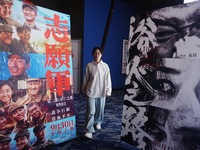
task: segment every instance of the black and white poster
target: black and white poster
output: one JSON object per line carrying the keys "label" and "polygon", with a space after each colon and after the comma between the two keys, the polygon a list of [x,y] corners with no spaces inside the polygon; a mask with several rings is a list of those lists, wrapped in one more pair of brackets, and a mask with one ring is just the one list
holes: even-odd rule
{"label": "black and white poster", "polygon": [[131,17],[129,37],[129,52],[128,63],[126,71],[127,76],[125,82],[126,89],[124,99],[121,135],[121,140],[133,145],[138,148],[149,150],[200,150],[200,58],[200,2],[194,2],[175,6],[163,8],[142,14],[141,17]]}

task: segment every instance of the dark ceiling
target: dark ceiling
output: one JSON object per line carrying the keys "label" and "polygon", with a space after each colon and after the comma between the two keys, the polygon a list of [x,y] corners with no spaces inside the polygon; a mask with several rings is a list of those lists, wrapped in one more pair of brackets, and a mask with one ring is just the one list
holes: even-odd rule
{"label": "dark ceiling", "polygon": [[183,3],[184,0],[120,0],[130,4],[135,5],[137,7],[139,7],[143,9],[149,10],[156,9],[164,7],[176,5],[180,4],[184,4]]}

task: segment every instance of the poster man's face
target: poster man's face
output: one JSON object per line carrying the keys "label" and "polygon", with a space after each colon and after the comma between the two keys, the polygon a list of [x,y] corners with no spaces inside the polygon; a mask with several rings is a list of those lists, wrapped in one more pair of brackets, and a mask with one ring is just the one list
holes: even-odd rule
{"label": "poster man's face", "polygon": [[4,130],[6,128],[7,122],[5,117],[4,116],[0,116],[0,130]]}
{"label": "poster man's face", "polygon": [[35,105],[31,105],[33,106],[29,107],[28,111],[29,115],[33,117],[33,118],[37,118],[40,117],[41,112],[42,113],[39,107],[40,106]]}
{"label": "poster man's face", "polygon": [[188,49],[190,49],[190,52],[195,51],[193,52],[199,51],[199,47],[200,27],[199,17],[200,13],[200,5],[199,3],[195,3],[189,6],[183,7],[184,6],[174,7],[169,7],[156,10],[152,12],[150,16],[151,18],[155,23],[158,29],[157,30],[155,34],[157,40],[159,45],[157,50],[155,51],[158,55],[158,57],[172,57],[175,52],[176,57],[188,56]]}
{"label": "poster man's face", "polygon": [[10,86],[6,84],[4,85],[0,88],[0,101],[6,104],[10,102],[11,100],[11,99],[13,92]]}
{"label": "poster man's face", "polygon": [[17,55],[11,55],[8,60],[8,68],[9,70],[11,75],[14,76],[14,77],[23,75],[28,68],[29,68],[29,64],[26,63],[26,60],[21,57]]}
{"label": "poster man's face", "polygon": [[0,15],[3,19],[4,18],[10,17],[12,10],[12,5],[9,3],[2,3],[4,4],[0,4]]}
{"label": "poster man's face", "polygon": [[32,95],[37,95],[40,89],[41,83],[40,81],[28,81],[27,84],[28,93]]}
{"label": "poster man's face", "polygon": [[33,22],[35,19],[37,15],[35,11],[29,7],[25,7],[23,10],[23,12],[25,19],[29,22]]}
{"label": "poster man's face", "polygon": [[0,150],[10,150],[10,142],[9,141],[5,141],[5,142],[0,143]]}
{"label": "poster man's face", "polygon": [[35,132],[36,136],[37,137],[43,139],[45,138],[45,134],[46,134],[45,128],[40,130],[36,133]]}
{"label": "poster man's face", "polygon": [[12,40],[12,33],[11,32],[3,31],[0,33],[0,38],[2,42],[8,45],[11,44]]}
{"label": "poster man's face", "polygon": [[95,50],[94,54],[93,55],[94,60],[100,60],[102,56],[102,55],[100,51],[101,50]]}
{"label": "poster man's face", "polygon": [[16,139],[16,145],[18,149],[19,150],[23,150],[26,146],[28,144],[28,140],[26,136],[23,136]]}
{"label": "poster man's face", "polygon": [[160,85],[155,88],[158,90],[158,94],[152,104],[152,105],[161,108],[165,108],[156,111],[159,112],[159,117],[155,115],[155,119],[157,122],[156,126],[158,126],[166,133],[166,137],[163,140],[163,142],[170,141],[170,147],[177,149],[198,149],[200,145],[199,141],[196,139],[199,139],[200,131],[200,86],[200,61],[196,59],[173,59],[167,58],[163,60],[163,66],[158,69],[157,78],[154,82]]}
{"label": "poster man's face", "polygon": [[18,33],[19,38],[20,36],[21,41],[22,41],[26,44],[28,44],[30,40],[31,35],[31,31],[29,30],[24,29],[22,32],[23,33]]}
{"label": "poster man's face", "polygon": [[19,108],[15,110],[12,112],[12,117],[16,122],[20,121],[23,121],[25,117],[25,114],[26,112],[24,108]]}

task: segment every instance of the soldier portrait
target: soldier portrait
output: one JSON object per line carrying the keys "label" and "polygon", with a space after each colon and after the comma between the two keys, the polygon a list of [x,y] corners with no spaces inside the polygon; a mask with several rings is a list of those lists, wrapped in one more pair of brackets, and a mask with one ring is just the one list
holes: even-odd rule
{"label": "soldier portrait", "polygon": [[13,86],[11,82],[5,81],[0,81],[0,108],[5,108],[10,106],[10,104],[11,106],[13,102],[12,100],[13,90]]}
{"label": "soldier portrait", "polygon": [[43,110],[42,109],[39,105],[39,103],[31,103],[29,104],[28,105],[28,115],[30,120],[30,124],[33,126],[36,126],[50,122],[51,122],[51,114],[46,112]]}
{"label": "soldier portrait", "polygon": [[31,28],[32,29],[38,30],[40,29],[36,26],[35,21],[35,20],[37,16],[37,6],[29,2],[23,2],[22,6],[22,10],[24,17],[25,21],[24,26],[27,26]]}
{"label": "soldier portrait", "polygon": [[0,135],[0,150],[10,150],[10,143],[12,139],[8,136],[4,135]]}
{"label": "soldier portrait", "polygon": [[25,107],[26,106],[14,104],[9,108],[9,111],[8,109],[9,114],[16,123],[14,128],[12,132],[14,133],[16,132],[20,132],[18,131],[26,129],[30,127],[31,127],[31,126],[27,119],[27,113]]}
{"label": "soldier portrait", "polygon": [[12,13],[13,0],[0,0],[0,23],[3,24],[9,24],[15,26],[19,26],[20,24],[19,22],[10,17]]}
{"label": "soldier portrait", "polygon": [[22,130],[16,133],[14,140],[16,141],[16,146],[18,150],[32,150],[31,146],[32,147],[30,143],[29,144],[30,136],[30,131],[29,133],[28,129],[23,129],[25,130]]}
{"label": "soldier portrait", "polygon": [[13,29],[10,25],[4,24],[6,25],[0,25],[0,51],[10,52],[11,51],[9,45],[11,44],[12,40],[13,33]]}

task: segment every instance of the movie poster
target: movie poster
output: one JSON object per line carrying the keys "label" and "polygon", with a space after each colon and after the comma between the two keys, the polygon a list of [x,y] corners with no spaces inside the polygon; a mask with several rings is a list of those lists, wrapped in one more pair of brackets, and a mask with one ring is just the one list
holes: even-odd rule
{"label": "movie poster", "polygon": [[74,138],[76,137],[76,128],[73,91],[73,78],[72,65],[71,46],[70,15],[65,14],[34,5],[34,4],[29,1],[13,0],[0,0],[0,150],[4,150],[11,149],[11,150],[20,149],[44,150],[57,144]]}
{"label": "movie poster", "polygon": [[194,2],[170,7],[162,8],[149,12],[145,12],[138,17],[131,16],[129,40],[129,55],[127,68],[126,72],[127,76],[125,82],[126,89],[124,99],[122,123],[121,136],[121,140],[133,145],[138,148],[149,150],[195,150],[200,149],[200,83],[200,23],[199,19],[200,15],[200,2]]}

